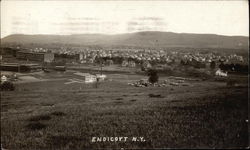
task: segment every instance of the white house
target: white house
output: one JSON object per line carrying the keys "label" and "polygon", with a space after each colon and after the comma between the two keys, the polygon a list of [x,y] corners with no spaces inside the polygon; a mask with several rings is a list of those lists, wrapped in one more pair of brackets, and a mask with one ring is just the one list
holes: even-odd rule
{"label": "white house", "polygon": [[136,67],[136,63],[133,61],[129,61],[128,64],[129,67]]}
{"label": "white house", "polygon": [[122,67],[127,67],[128,65],[128,61],[126,60],[125,59],[122,63]]}
{"label": "white house", "polygon": [[44,53],[44,62],[48,62],[49,63],[53,61],[54,61],[54,53]]}
{"label": "white house", "polygon": [[215,73],[216,76],[227,77],[228,76],[227,72],[224,72],[220,69],[218,69]]}
{"label": "white house", "polygon": [[80,53],[79,56],[79,61],[81,62],[82,61],[84,57],[82,53]]}
{"label": "white house", "polygon": [[4,74],[1,78],[1,82],[6,82],[7,80],[7,78]]}
{"label": "white house", "polygon": [[105,80],[105,79],[107,76],[103,74],[96,74],[96,78],[100,79],[98,80],[101,81]]}
{"label": "white house", "polygon": [[78,75],[82,77],[83,77],[84,82],[87,83],[92,83],[97,81],[97,79],[95,75],[92,75],[88,73],[84,73],[78,72],[73,74]]}

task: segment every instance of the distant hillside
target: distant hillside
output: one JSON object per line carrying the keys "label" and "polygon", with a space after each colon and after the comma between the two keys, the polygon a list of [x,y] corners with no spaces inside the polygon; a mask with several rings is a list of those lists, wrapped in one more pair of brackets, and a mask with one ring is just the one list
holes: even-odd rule
{"label": "distant hillside", "polygon": [[122,34],[113,35],[95,34],[66,35],[24,35],[20,34],[12,35],[6,37],[1,40],[1,44],[10,43],[31,44],[31,43],[36,44],[36,43],[43,44],[55,44],[53,43],[62,44],[68,44],[89,45],[112,46],[130,46],[153,47],[176,47],[211,48],[223,48],[244,49],[248,49],[248,37],[240,36],[226,36],[211,34],[194,34],[182,33],[162,32],[148,31],[146,32],[142,32]]}

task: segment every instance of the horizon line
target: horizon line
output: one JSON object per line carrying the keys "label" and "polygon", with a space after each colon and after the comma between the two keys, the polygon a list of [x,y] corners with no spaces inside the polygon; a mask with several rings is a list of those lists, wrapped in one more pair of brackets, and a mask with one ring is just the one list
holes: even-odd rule
{"label": "horizon line", "polygon": [[59,36],[63,36],[80,35],[105,35],[110,36],[108,35],[112,36],[115,35],[130,34],[146,32],[158,32],[167,33],[184,34],[189,34],[206,35],[216,35],[221,36],[238,37],[248,37],[249,39],[249,35],[227,35],[223,34],[209,33],[194,33],[184,32],[180,32],[164,31],[138,31],[136,32],[132,32],[116,33],[115,34],[109,33],[84,33],[68,34],[46,34],[48,33],[42,34],[41,33],[37,34],[21,33],[15,33],[11,34],[1,37],[1,39],[5,38],[9,36],[16,35],[30,35],[28,36],[37,35],[49,35],[54,36],[54,35]]}

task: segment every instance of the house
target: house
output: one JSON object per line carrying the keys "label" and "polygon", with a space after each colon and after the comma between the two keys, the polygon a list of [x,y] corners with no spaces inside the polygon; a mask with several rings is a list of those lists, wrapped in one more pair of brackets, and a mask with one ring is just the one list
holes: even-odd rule
{"label": "house", "polygon": [[6,55],[10,55],[14,57],[16,57],[16,53],[20,50],[16,48],[4,47],[2,48],[1,49],[1,53],[5,58]]}
{"label": "house", "polygon": [[50,63],[54,61],[54,53],[44,53],[44,62]]}
{"label": "house", "polygon": [[129,67],[136,67],[136,63],[133,61],[129,61],[128,64]]}
{"label": "house", "polygon": [[43,62],[44,60],[44,53],[38,53],[30,52],[22,51],[18,51],[16,55],[17,59],[31,61],[36,61]]}
{"label": "house", "polygon": [[144,68],[151,68],[152,66],[149,61],[144,61],[142,65]]}
{"label": "house", "polygon": [[66,71],[66,66],[56,66],[55,65],[54,70],[59,71]]}
{"label": "house", "polygon": [[83,77],[83,79],[85,83],[92,83],[97,81],[97,77],[94,75],[88,73],[84,73],[78,72],[73,74]]}
{"label": "house", "polygon": [[220,69],[218,69],[215,73],[216,76],[225,77],[229,76],[228,75],[227,72],[225,72]]}
{"label": "house", "polygon": [[126,60],[125,59],[122,63],[122,67],[127,67],[128,65],[128,61]]}
{"label": "house", "polygon": [[7,78],[4,74],[1,78],[1,82],[6,82],[7,80]]}
{"label": "house", "polygon": [[96,59],[90,58],[88,61],[88,63],[94,63],[94,60]]}
{"label": "house", "polygon": [[107,60],[106,63],[106,65],[113,65],[113,60]]}
{"label": "house", "polygon": [[103,74],[96,74],[96,78],[100,81],[104,81],[107,76]]}
{"label": "house", "polygon": [[1,71],[5,71],[20,72],[25,72],[36,71],[41,69],[41,66],[38,64],[26,64],[10,63],[4,63],[0,65],[0,69]]}
{"label": "house", "polygon": [[16,54],[17,59],[31,61],[47,62],[49,63],[53,61],[54,61],[54,53],[40,53],[34,52],[22,51],[18,51]]}
{"label": "house", "polygon": [[79,55],[79,59],[80,63],[84,58],[84,56],[81,52]]}

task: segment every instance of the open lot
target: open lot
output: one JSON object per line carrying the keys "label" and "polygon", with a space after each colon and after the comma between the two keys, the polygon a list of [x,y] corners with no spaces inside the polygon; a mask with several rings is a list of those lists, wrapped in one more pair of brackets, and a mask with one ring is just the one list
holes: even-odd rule
{"label": "open lot", "polygon": [[[186,81],[189,86],[143,87],[136,87],[126,84],[146,77],[141,75],[131,74],[108,74],[108,80],[99,83],[98,88],[93,84],[85,84],[81,83],[65,84],[74,78],[80,79],[80,77],[74,76],[72,72],[60,73],[42,73],[32,74],[31,76],[40,79],[33,82],[19,82],[16,86],[16,91],[1,92],[1,140],[3,148],[12,149],[71,149],[94,148],[186,148],[243,148],[248,146],[248,90],[247,86],[228,87],[225,82],[207,81]],[[105,137],[115,136],[132,137],[144,137],[146,141],[142,142],[91,142],[91,137]],[[160,77],[161,81],[168,77]]]}

